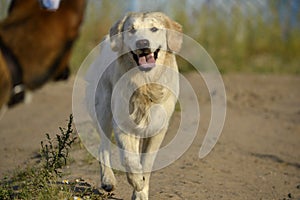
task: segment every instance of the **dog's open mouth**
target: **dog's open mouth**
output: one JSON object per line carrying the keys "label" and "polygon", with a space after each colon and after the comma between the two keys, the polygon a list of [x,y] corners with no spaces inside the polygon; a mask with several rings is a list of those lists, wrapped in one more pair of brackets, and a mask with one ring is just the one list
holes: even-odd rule
{"label": "dog's open mouth", "polygon": [[131,52],[136,63],[141,71],[149,71],[153,68],[154,68],[156,64],[156,60],[158,56],[158,54],[160,50],[160,48],[159,48],[153,52],[152,52],[150,48],[145,48],[143,49],[139,49],[135,51],[131,51]]}

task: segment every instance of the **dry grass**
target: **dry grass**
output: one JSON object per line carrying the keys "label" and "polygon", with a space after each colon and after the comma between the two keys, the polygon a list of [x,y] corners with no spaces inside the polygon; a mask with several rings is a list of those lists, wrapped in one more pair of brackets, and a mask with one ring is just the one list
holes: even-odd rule
{"label": "dry grass", "polygon": [[[300,43],[299,30],[291,30],[288,39],[284,40],[282,36],[278,18],[278,14],[273,4],[271,20],[267,20],[262,17],[263,13],[253,16],[244,16],[238,7],[229,15],[217,9],[209,9],[204,6],[201,10],[194,14],[192,22],[185,12],[176,4],[172,4],[173,8],[171,17],[182,24],[184,28],[184,33],[192,37],[202,45],[212,57],[221,72],[225,73],[230,72],[263,73],[279,73],[300,74]],[[108,33],[110,27],[122,14],[122,4],[113,8],[115,1],[104,1],[106,5],[100,6],[94,2],[90,2],[87,12],[88,13],[83,27],[81,36],[75,47],[72,59],[72,65],[75,72],[85,57],[102,39],[104,35]],[[183,67],[181,71],[188,71],[193,69],[188,63],[182,62]]]}

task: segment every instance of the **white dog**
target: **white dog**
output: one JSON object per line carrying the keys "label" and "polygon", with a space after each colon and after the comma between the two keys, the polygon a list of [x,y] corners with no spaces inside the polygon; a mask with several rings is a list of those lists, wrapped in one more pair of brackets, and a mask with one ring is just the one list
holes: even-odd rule
{"label": "white dog", "polygon": [[[97,84],[94,109],[95,113],[94,116],[101,127],[99,130],[102,137],[111,138],[113,129],[117,144],[121,150],[121,160],[123,165],[126,170],[128,182],[133,186],[133,192],[132,199],[139,199],[144,200],[148,199],[148,195],[150,174],[156,154],[159,149],[168,127],[169,120],[173,112],[177,99],[179,87],[179,80],[178,69],[174,52],[180,51],[182,40],[182,30],[181,26],[162,13],[156,12],[148,13],[130,13],[113,25],[107,38],[108,43],[105,48],[111,48],[110,51],[118,54],[117,58],[104,72],[100,80]],[[109,192],[114,189],[116,182],[111,166],[110,159],[110,143],[102,139],[99,152],[100,166],[102,188]],[[102,49],[100,54],[106,50]]]}

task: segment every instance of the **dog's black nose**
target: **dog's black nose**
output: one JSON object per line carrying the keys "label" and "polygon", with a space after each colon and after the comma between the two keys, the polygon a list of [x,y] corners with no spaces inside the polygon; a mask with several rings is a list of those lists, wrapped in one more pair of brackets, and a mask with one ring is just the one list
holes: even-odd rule
{"label": "dog's black nose", "polygon": [[136,41],[136,46],[138,49],[149,48],[150,47],[150,43],[149,40],[145,39],[140,40]]}

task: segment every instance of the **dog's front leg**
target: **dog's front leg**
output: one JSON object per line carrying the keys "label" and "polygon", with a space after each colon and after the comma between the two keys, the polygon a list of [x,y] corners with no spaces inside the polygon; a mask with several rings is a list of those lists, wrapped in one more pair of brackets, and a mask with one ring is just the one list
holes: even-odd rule
{"label": "dog's front leg", "polygon": [[[109,192],[113,190],[116,184],[116,180],[113,172],[111,168],[110,150],[111,146],[112,128],[112,116],[111,111],[107,108],[110,108],[110,98],[103,98],[105,99],[100,99],[99,103],[97,103],[96,108],[99,112],[101,114],[97,116],[97,118],[101,127],[101,130],[97,131],[100,133],[101,142],[99,150],[100,171],[101,181],[101,186],[105,191]],[[100,96],[104,97],[104,95]]]}
{"label": "dog's front leg", "polygon": [[110,165],[110,144],[106,142],[105,143],[101,143],[99,151],[100,169],[101,182],[101,186],[105,191],[109,192],[113,190],[116,184],[116,180],[113,172]]}
{"label": "dog's front leg", "polygon": [[127,179],[134,189],[134,191],[140,191],[144,188],[144,184],[145,180],[143,174],[139,150],[139,146],[140,140],[139,138],[134,136],[134,135],[124,133],[121,131],[117,129],[117,131],[115,128],[115,136],[118,144],[121,150],[121,158],[124,168],[125,166],[126,171]]}
{"label": "dog's front leg", "polygon": [[144,141],[142,147],[142,152],[141,161],[143,168],[143,176],[145,181],[143,190],[139,191],[134,191],[133,197],[135,197],[134,200],[148,200],[149,192],[150,175],[151,175],[153,165],[158,151],[166,133],[167,129],[163,129],[157,134],[149,138],[144,139]]}

